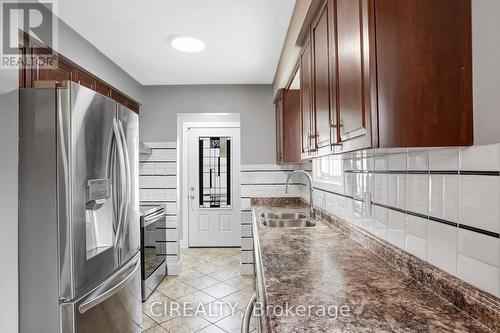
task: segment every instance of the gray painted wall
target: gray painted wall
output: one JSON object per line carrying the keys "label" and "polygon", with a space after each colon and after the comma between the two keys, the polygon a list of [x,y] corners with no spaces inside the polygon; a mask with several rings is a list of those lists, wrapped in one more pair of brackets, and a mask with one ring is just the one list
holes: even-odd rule
{"label": "gray painted wall", "polygon": [[143,104],[140,115],[140,125],[141,141],[158,141],[167,142],[176,141],[177,136],[176,129],[177,113],[240,113],[241,127],[241,148],[242,164],[264,164],[275,163],[275,116],[272,98],[272,85],[187,85],[185,86],[145,86],[143,93]]}
{"label": "gray painted wall", "polygon": [[[0,155],[3,159],[0,163],[0,211],[2,212],[0,238],[0,260],[2,267],[0,279],[0,332],[16,333],[18,329],[17,317],[18,313],[18,231],[17,202],[18,196],[17,177],[18,156],[17,152],[18,128],[18,70],[10,70],[0,69]],[[142,101],[142,86],[66,24],[59,21],[59,38],[58,51],[65,56],[123,92],[140,102]]]}
{"label": "gray painted wall", "polygon": [[500,1],[496,0],[472,0],[472,33],[473,55],[473,85],[474,141],[476,145],[481,144],[497,143],[500,142],[500,132],[499,128],[500,120],[500,33],[500,21],[499,17],[500,9]]}

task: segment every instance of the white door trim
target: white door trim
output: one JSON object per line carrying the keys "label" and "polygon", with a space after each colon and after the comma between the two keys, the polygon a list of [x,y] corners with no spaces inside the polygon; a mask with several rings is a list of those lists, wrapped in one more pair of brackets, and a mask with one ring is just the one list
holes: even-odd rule
{"label": "white door trim", "polygon": [[[177,153],[177,173],[178,177],[177,181],[178,195],[178,223],[182,230],[182,238],[180,241],[180,248],[188,248],[189,226],[189,207],[187,199],[187,193],[183,193],[183,189],[188,189],[188,172],[183,170],[185,165],[188,165],[189,157],[188,150],[182,147],[188,147],[189,141],[188,128],[210,128],[214,127],[221,128],[240,128],[240,122],[235,120],[235,118],[239,119],[239,114],[232,113],[216,114],[218,113],[210,114],[203,113],[199,114],[188,113],[186,114],[178,114],[177,127],[177,142],[178,146]],[[195,118],[197,114],[205,118],[212,116],[218,121],[187,121]],[[228,121],[219,120],[226,118]]]}

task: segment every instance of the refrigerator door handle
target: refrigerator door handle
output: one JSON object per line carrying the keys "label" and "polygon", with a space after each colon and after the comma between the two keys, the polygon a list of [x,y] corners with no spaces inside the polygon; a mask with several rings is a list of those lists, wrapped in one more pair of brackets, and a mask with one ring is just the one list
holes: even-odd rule
{"label": "refrigerator door handle", "polygon": [[[78,307],[79,312],[82,314],[105,301],[117,293],[121,290],[133,279],[135,274],[140,268],[140,253],[138,253],[130,262],[106,281],[94,292],[89,295],[87,300],[83,301]],[[117,282],[116,283],[117,277],[125,276]]]}
{"label": "refrigerator door handle", "polygon": [[[120,132],[118,126],[117,120],[115,118],[113,121],[113,128],[117,146],[118,155],[120,160],[119,165],[120,163],[120,175],[121,185],[127,182],[126,177],[126,165],[125,158],[123,149],[123,145]],[[121,233],[122,225],[124,217],[124,211],[126,203],[123,197],[127,196],[123,194],[123,189],[122,191],[122,197],[119,203],[120,207],[119,209],[118,222],[118,226],[115,235],[115,245],[116,245]]]}
{"label": "refrigerator door handle", "polygon": [[126,229],[128,225],[127,222],[129,207],[131,196],[131,181],[130,160],[129,153],[127,143],[127,141],[123,127],[122,122],[118,120],[118,127],[121,137],[123,148],[125,164],[126,178],[126,198],[125,202],[123,218],[124,222],[122,226],[124,233],[120,232],[119,246],[122,247],[124,242],[124,238],[126,233]]}

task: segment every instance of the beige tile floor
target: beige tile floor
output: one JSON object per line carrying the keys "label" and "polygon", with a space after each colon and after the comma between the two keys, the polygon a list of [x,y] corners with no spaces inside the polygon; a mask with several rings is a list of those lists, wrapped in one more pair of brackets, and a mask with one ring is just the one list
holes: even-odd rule
{"label": "beige tile floor", "polygon": [[[205,333],[239,333],[241,320],[244,309],[253,292],[254,276],[241,276],[239,272],[240,250],[231,248],[196,248],[194,249],[184,249],[181,254],[183,269],[179,276],[167,276],[160,284],[155,292],[143,304],[143,316],[142,331],[149,333],[192,333],[196,332]],[[255,331],[255,320],[251,324],[251,330]],[[170,311],[178,308],[180,311]]]}

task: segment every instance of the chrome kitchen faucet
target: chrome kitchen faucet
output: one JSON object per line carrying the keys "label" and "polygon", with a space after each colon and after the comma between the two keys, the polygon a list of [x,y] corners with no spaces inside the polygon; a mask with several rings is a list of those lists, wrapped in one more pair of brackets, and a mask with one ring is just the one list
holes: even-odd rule
{"label": "chrome kitchen faucet", "polygon": [[310,202],[309,201],[310,217],[314,219],[315,219],[315,215],[313,203],[313,192],[312,179],[311,175],[307,172],[303,170],[299,169],[300,170],[295,170],[287,176],[286,187],[285,192],[288,193],[289,183],[290,180],[293,175],[297,173],[304,174],[308,180],[309,184]]}

